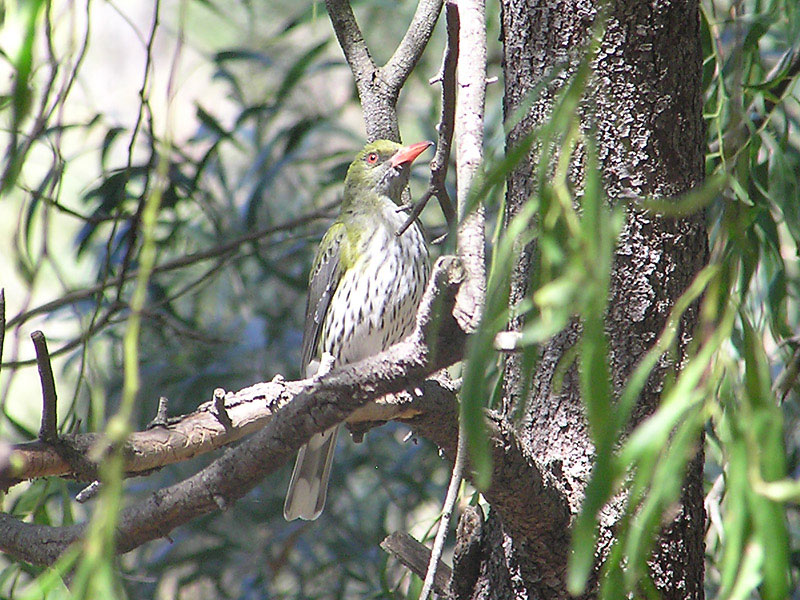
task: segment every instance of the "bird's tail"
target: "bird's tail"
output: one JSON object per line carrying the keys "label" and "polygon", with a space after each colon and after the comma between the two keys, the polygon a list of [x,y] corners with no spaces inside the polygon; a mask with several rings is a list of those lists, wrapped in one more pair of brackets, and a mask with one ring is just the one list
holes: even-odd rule
{"label": "bird's tail", "polygon": [[284,508],[284,518],[289,521],[299,518],[306,520],[314,520],[321,514],[326,500],[327,490],[338,427],[338,425],[320,434],[316,434],[299,451],[287,492]]}

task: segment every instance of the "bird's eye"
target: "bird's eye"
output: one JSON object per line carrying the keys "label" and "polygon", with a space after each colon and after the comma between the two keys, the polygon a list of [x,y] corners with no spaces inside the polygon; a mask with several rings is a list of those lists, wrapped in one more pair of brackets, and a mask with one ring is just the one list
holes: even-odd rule
{"label": "bird's eye", "polygon": [[378,153],[375,152],[371,152],[366,155],[365,161],[366,159],[367,164],[372,165],[376,164],[378,161],[379,157]]}

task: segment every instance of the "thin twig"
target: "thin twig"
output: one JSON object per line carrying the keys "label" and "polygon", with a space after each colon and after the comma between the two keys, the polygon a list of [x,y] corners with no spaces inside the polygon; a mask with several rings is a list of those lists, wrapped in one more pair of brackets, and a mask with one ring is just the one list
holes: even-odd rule
{"label": "thin twig", "polygon": [[[410,206],[409,214],[406,220],[396,232],[395,235],[398,237],[402,236],[411,224],[414,223],[426,206],[428,201],[433,195],[432,189],[429,183],[429,188],[425,191],[418,201],[414,203]],[[404,210],[408,209],[408,206],[402,206],[397,210]]]}
{"label": "thin twig", "polygon": [[6,329],[5,306],[5,298],[4,289],[0,287],[0,370],[2,367],[2,361],[4,342]]}
{"label": "thin twig", "polygon": [[39,435],[40,440],[47,443],[53,443],[58,440],[57,423],[57,397],[50,359],[44,334],[38,330],[31,333],[31,337],[36,351],[36,359],[41,382],[43,405],[41,424]]}
{"label": "thin twig", "polygon": [[[68,352],[80,345],[86,340],[109,324],[113,316],[126,305],[119,303],[115,303],[108,307],[107,312],[102,315],[79,336],[53,351],[49,354],[50,358],[55,358]],[[28,359],[24,360],[15,360],[4,363],[4,366],[14,368],[29,366],[39,362],[37,359]]]}
{"label": "thin twig", "polygon": [[213,393],[213,398],[215,415],[220,423],[224,428],[226,432],[231,430],[234,427],[225,405],[226,391],[222,388],[216,388]]}
{"label": "thin twig", "polygon": [[442,84],[442,101],[437,150],[431,164],[431,183],[446,219],[448,227],[452,227],[456,220],[456,216],[452,201],[447,192],[445,182],[450,156],[455,125],[456,95],[456,75],[459,56],[459,35],[460,21],[458,5],[451,0],[446,5],[447,46],[444,54],[441,74]]}
{"label": "thin twig", "polygon": [[403,38],[395,51],[382,70],[383,79],[394,89],[400,90],[420,58],[432,33],[442,7],[442,0],[420,0],[411,22]]}
{"label": "thin twig", "polygon": [[[153,273],[161,273],[189,266],[199,262],[236,252],[242,245],[251,242],[258,242],[270,235],[298,227],[312,221],[326,216],[328,212],[338,204],[340,200],[336,200],[311,213],[286,222],[282,224],[261,229],[238,237],[230,241],[212,248],[187,255],[165,262],[153,268]],[[59,298],[41,305],[17,315],[8,322],[8,327],[13,327],[25,322],[36,315],[52,311],[63,306],[84,300],[109,288],[120,285],[124,282],[136,278],[138,271],[131,271],[125,274],[87,288],[70,292]]]}
{"label": "thin twig", "polygon": [[426,600],[433,588],[437,570],[442,554],[451,519],[454,509],[462,479],[466,450],[466,436],[461,425],[459,425],[459,435],[455,460],[443,508],[422,589],[419,596],[419,600]]}
{"label": "thin twig", "polygon": [[[188,283],[171,295],[154,303],[142,310],[142,314],[149,319],[156,320],[175,330],[178,335],[201,341],[207,344],[215,344],[222,343],[220,339],[202,335],[197,331],[184,328],[156,309],[169,304],[178,298],[195,289],[200,285],[208,282],[221,273],[224,265],[235,257],[240,258],[252,253],[230,251],[227,255],[222,257],[200,277]],[[50,352],[50,357],[54,358],[70,351],[79,346],[106,327],[124,321],[128,315],[114,316],[129,306],[125,303],[120,301],[114,301],[109,306],[106,313],[95,318],[86,330],[73,339],[56,349]],[[25,359],[5,362],[3,366],[14,368],[19,368],[35,364],[35,359]]]}
{"label": "thin twig", "polygon": [[[13,122],[8,131],[10,139],[5,152],[7,159],[0,181],[0,198],[16,183],[24,161],[33,146],[39,141],[46,130],[55,107],[66,98],[57,95],[54,104],[48,109],[48,104],[51,97],[59,70],[59,66],[56,61],[51,61],[47,79],[38,95],[40,99],[38,108],[32,121],[33,124],[30,131],[22,137],[22,141],[18,143],[19,133],[22,128],[22,115],[15,110],[13,112]],[[30,82],[22,80],[19,71],[13,83],[14,86],[20,85],[27,86]],[[50,33],[52,29],[48,10],[46,14],[46,23],[47,39],[50,39]]]}
{"label": "thin twig", "polygon": [[168,420],[168,405],[169,401],[167,397],[161,396],[159,399],[157,407],[157,413],[153,420],[147,425],[146,429],[151,429],[157,427],[167,427],[169,423]]}
{"label": "thin twig", "polygon": [[[149,138],[150,154],[148,161],[148,166],[145,170],[141,193],[134,216],[128,222],[128,229],[124,236],[128,244],[119,271],[121,278],[128,272],[137,249],[143,214],[149,198],[153,193],[150,187],[152,171],[157,171],[158,160],[167,160],[158,156],[155,146],[155,138],[152,111],[150,103],[151,87],[150,81],[154,75],[153,61],[154,57],[153,49],[160,23],[160,0],[156,0],[149,33],[145,47],[145,58],[144,71],[141,86],[137,94],[140,99],[137,117],[130,138],[127,150],[127,163],[124,170],[125,176],[125,181],[122,185],[125,189],[132,169],[137,140],[146,116],[148,118],[150,134]],[[106,273],[110,274],[112,252],[107,252],[105,264]],[[117,287],[116,301],[121,300],[122,286]],[[115,235],[110,235],[109,240],[115,239]],[[113,228],[117,227],[119,223],[115,222]]]}
{"label": "thin twig", "polygon": [[447,1],[446,8],[447,43],[443,56],[441,71],[431,82],[441,81],[442,87],[441,114],[437,128],[438,136],[435,155],[430,164],[431,173],[427,191],[414,206],[407,219],[396,234],[401,236],[421,213],[430,198],[435,195],[440,205],[449,230],[455,227],[456,215],[452,201],[446,189],[446,178],[450,157],[455,120],[456,86],[456,71],[459,49],[459,24],[458,7],[455,2]]}

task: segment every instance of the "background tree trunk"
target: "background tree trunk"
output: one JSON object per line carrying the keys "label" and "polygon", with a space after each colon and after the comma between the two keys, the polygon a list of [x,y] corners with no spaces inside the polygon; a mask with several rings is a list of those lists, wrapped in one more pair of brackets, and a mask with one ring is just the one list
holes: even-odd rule
{"label": "background tree trunk", "polygon": [[[687,191],[703,180],[705,134],[702,116],[699,6],[696,0],[654,3],[613,2],[582,111],[583,130],[595,129],[605,190],[612,200],[627,196],[673,197]],[[707,260],[707,240],[702,214],[685,219],[665,219],[631,209],[617,249],[606,325],[614,390],[619,391],[636,364],[657,338],[676,299]],[[577,321],[544,346],[535,374],[523,373],[521,360],[512,356],[506,365],[503,409],[506,415],[526,400],[519,428],[528,452],[564,483],[573,516],[579,510],[590,473],[594,452],[583,413],[576,369],[569,369],[559,392],[552,391],[553,370],[561,357],[578,339],[581,325]],[[579,63],[600,3],[587,0],[567,3],[550,0],[503,0],[502,5],[505,81],[505,116],[511,117],[535,85],[555,72],[557,76],[533,104],[526,117],[506,136],[509,147],[548,116],[554,95]],[[511,538],[496,515],[489,514],[484,531],[480,572],[472,598],[555,598],[567,596],[564,583],[569,537],[565,531],[562,548],[542,549],[535,541]],[[700,449],[686,476],[680,508],[658,541],[652,563],[652,578],[664,598],[701,598],[703,594],[703,550],[704,518],[702,476],[703,455]],[[664,376],[681,363],[696,320],[695,307],[683,316],[677,361],[664,357],[648,382],[633,416],[634,424],[650,414],[657,404]],[[535,159],[516,168],[508,183],[506,220],[511,218],[533,190]],[[527,293],[535,247],[524,250],[512,278],[512,303]],[[605,507],[600,530],[600,558],[607,552],[618,515],[614,507]],[[528,398],[521,398],[522,382],[532,377]]]}

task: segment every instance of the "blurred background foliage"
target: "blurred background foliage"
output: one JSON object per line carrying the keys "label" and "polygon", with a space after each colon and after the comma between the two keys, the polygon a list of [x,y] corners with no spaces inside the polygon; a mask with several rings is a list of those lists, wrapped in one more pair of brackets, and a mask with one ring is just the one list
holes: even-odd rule
{"label": "blurred background foliage", "polygon": [[[297,378],[306,276],[316,243],[333,214],[345,168],[365,138],[357,96],[322,3],[185,0],[123,3],[57,0],[20,0],[4,4],[0,68],[8,84],[0,103],[4,157],[0,187],[0,281],[6,292],[9,324],[0,376],[0,437],[11,442],[35,438],[39,425],[39,388],[28,333],[42,328],[54,353],[62,431],[100,431],[119,405],[122,387],[122,339],[141,240],[139,222],[145,199],[157,188],[164,192],[157,226],[157,269],[150,281],[141,337],[141,388],[133,426],[140,429],[154,416],[158,396],[168,396],[172,415],[191,411],[217,387],[233,390],[276,375]],[[780,597],[780,580],[795,582],[800,568],[800,492],[790,480],[800,478],[800,411],[792,367],[797,368],[800,217],[800,138],[796,80],[800,17],[795,0],[703,1],[704,88],[709,142],[707,173],[723,175],[727,183],[686,209],[706,206],[713,260],[722,267],[706,278],[723,313],[726,299],[733,299],[734,313],[727,321],[710,315],[706,321],[727,328],[707,364],[715,376],[701,401],[682,405],[677,421],[706,432],[707,588],[710,597]],[[326,511],[314,524],[284,522],[280,513],[290,464],[228,510],[178,528],[171,539],[151,543],[118,559],[123,594],[131,598],[406,598],[410,579],[377,546],[386,534],[400,529],[424,538],[435,519],[449,473],[426,441],[402,442],[407,430],[390,424],[356,445],[341,437]],[[427,83],[438,72],[443,41],[442,23],[399,98],[400,128],[406,141],[435,138],[440,89]],[[59,525],[86,518],[87,508],[72,501],[80,486],[53,478],[15,487],[4,499],[4,510],[39,523]],[[416,8],[414,1],[352,3],[377,63],[388,59]],[[214,457],[202,457],[126,483],[126,494],[136,498],[195,472]],[[489,85],[486,120],[488,156],[502,155],[501,85]],[[18,597],[41,570],[5,560],[0,577],[0,597]],[[488,3],[489,75],[501,77],[498,4]],[[574,299],[537,314],[553,323],[577,313],[598,316],[596,297],[588,308]],[[683,463],[630,447],[623,457],[641,461],[669,459],[670,474]],[[487,198],[491,229],[501,205],[502,184]],[[432,233],[441,231],[442,216],[432,207],[422,217]],[[582,256],[583,273],[593,270],[581,245],[567,251]],[[411,186],[418,196],[426,179],[421,168]],[[646,531],[659,525],[651,519],[629,527]],[[491,379],[495,367],[483,364],[480,374]],[[615,219],[596,207],[611,229]],[[667,510],[671,495],[664,495],[659,510]],[[628,555],[629,570],[642,566]],[[531,348],[540,341],[532,327]],[[536,286],[552,283],[540,275]]]}

